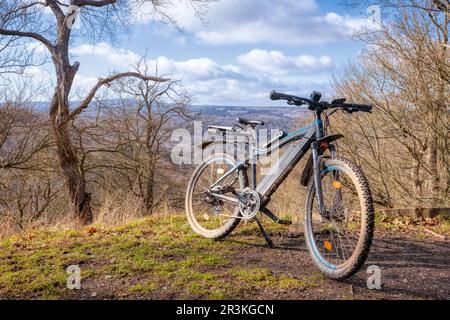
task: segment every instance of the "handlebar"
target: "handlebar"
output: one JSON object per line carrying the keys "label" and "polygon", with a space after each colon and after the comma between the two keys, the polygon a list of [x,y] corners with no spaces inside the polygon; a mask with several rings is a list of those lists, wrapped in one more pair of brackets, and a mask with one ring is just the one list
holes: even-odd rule
{"label": "handlebar", "polygon": [[315,101],[307,98],[304,98],[272,91],[270,95],[270,100],[287,100],[289,105],[295,105],[299,106],[307,104],[309,105],[309,109],[313,110],[317,108],[321,108],[323,110],[340,108],[349,113],[358,112],[372,112],[372,105],[356,104],[348,104],[344,103],[346,99],[334,100],[339,102],[337,103],[332,103]]}

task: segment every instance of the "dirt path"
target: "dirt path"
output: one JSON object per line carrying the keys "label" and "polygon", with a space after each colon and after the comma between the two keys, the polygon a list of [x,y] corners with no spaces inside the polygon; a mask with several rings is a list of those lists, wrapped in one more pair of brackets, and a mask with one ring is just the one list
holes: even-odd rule
{"label": "dirt path", "polygon": [[[247,298],[294,299],[450,299],[450,242],[430,239],[419,239],[409,236],[396,236],[390,235],[377,235],[375,239],[368,259],[362,270],[346,282],[337,282],[326,279],[322,279],[319,286],[304,290],[285,292],[256,292]],[[268,268],[274,272],[295,276],[302,274],[317,274],[317,270],[309,256],[303,237],[291,238],[281,235],[274,238],[278,248],[272,249],[251,244],[240,248],[234,255],[235,263],[239,266],[255,265]],[[366,270],[369,265],[376,265],[380,267],[382,284],[381,290],[368,290],[366,285],[367,277]]]}

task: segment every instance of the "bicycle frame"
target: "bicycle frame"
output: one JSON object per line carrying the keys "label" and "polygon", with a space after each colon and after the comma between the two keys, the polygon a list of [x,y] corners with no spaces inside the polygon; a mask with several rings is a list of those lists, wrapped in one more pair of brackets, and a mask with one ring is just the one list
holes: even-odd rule
{"label": "bicycle frame", "polygon": [[[260,195],[262,200],[262,209],[266,206],[273,194],[307,152],[310,148],[312,151],[314,179],[316,187],[318,204],[321,214],[324,210],[321,181],[320,160],[321,151],[319,148],[319,143],[324,137],[324,132],[323,123],[321,117],[323,111],[319,109],[315,111],[315,119],[310,125],[292,132],[283,137],[276,145],[272,145],[268,148],[260,149],[256,146],[256,131],[253,126],[249,128],[249,135],[252,140],[250,144],[250,154],[247,158],[236,165],[227,172],[210,187],[213,188],[219,184],[225,179],[236,171],[250,166],[251,172],[252,189],[257,191]],[[283,148],[288,145],[291,145],[287,151],[282,155],[277,163],[272,167],[267,175],[258,183],[257,180],[257,161],[260,157],[272,154],[275,150]],[[239,201],[226,196],[214,193],[212,194],[223,200],[238,203]],[[296,145],[292,145],[292,143],[299,140],[301,141]],[[332,146],[330,151],[334,152]]]}

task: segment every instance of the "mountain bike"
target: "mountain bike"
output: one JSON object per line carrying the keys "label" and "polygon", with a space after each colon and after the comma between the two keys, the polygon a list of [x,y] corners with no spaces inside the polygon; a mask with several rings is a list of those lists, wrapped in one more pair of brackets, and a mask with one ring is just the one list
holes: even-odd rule
{"label": "mountain bike", "polygon": [[[314,91],[309,99],[272,91],[270,98],[274,100],[286,100],[290,106],[307,106],[314,114],[314,120],[310,125],[290,133],[282,131],[262,146],[258,145],[256,128],[264,122],[238,118],[236,124],[231,127],[221,126],[209,126],[208,131],[222,138],[204,141],[199,148],[205,150],[219,144],[228,145],[230,140],[228,136],[244,137],[249,150],[248,154],[239,160],[235,152],[224,151],[210,155],[195,169],[188,185],[186,197],[186,210],[188,222],[195,233],[207,238],[222,239],[231,233],[242,220],[255,220],[268,244],[272,247],[273,243],[257,215],[260,212],[280,224],[288,225],[293,223],[279,218],[267,208],[274,193],[302,158],[311,150],[309,158],[300,178],[301,185],[307,187],[304,214],[304,234],[307,247],[314,262],[327,277],[337,280],[342,280],[351,276],[359,270],[367,257],[371,245],[374,228],[374,208],[369,184],[361,169],[353,162],[337,155],[336,141],[344,137],[339,134],[327,134],[330,115],[339,110],[350,113],[359,112],[372,112],[372,105],[354,104],[346,103],[346,99],[337,99],[330,102],[321,101],[321,94]],[[267,156],[280,149],[284,150],[278,161],[264,177],[257,177],[257,163],[261,156]]]}

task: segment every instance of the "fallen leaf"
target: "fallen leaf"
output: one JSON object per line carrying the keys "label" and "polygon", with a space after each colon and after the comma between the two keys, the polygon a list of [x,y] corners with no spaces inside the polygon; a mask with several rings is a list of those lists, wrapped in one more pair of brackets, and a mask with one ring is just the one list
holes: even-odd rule
{"label": "fallen leaf", "polygon": [[86,230],[89,235],[91,235],[97,232],[97,229],[94,227],[90,227]]}

